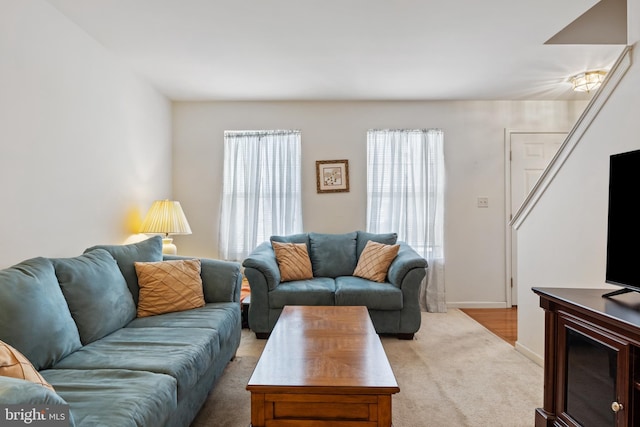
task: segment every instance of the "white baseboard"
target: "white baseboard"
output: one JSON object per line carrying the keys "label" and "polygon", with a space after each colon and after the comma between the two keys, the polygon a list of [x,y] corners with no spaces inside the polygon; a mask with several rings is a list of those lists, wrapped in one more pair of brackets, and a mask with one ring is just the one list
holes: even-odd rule
{"label": "white baseboard", "polygon": [[521,344],[517,341],[516,340],[515,349],[526,357],[531,360],[538,365],[544,367],[544,358],[532,351],[527,347]]}
{"label": "white baseboard", "polygon": [[462,301],[460,302],[447,302],[446,304],[448,308],[507,308],[506,302],[468,302]]}

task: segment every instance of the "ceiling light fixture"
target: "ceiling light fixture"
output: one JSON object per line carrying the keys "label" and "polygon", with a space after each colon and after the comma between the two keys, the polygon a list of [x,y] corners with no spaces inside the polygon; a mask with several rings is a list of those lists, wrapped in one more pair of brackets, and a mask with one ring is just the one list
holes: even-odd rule
{"label": "ceiling light fixture", "polygon": [[606,71],[586,71],[570,78],[570,80],[573,85],[573,91],[587,92],[587,93],[598,88],[604,80],[607,73]]}

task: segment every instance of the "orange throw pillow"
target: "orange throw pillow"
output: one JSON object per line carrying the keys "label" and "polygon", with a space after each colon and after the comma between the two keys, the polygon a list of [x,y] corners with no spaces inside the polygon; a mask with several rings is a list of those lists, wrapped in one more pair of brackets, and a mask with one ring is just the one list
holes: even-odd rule
{"label": "orange throw pillow", "polygon": [[0,341],[0,375],[10,377],[27,380],[28,381],[39,384],[55,392],[54,388],[46,381],[25,356],[13,347],[2,341]]}
{"label": "orange throw pillow", "polygon": [[311,263],[308,252],[306,243],[286,243],[272,242],[281,277],[282,282],[301,280],[312,279],[313,275]]}
{"label": "orange throw pillow", "polygon": [[154,262],[134,262],[140,288],[137,312],[137,317],[144,317],[166,313],[186,310],[201,307],[205,305],[202,280],[200,275],[201,269],[201,263],[199,259],[192,259],[188,260],[177,260]]}
{"label": "orange throw pillow", "polygon": [[368,241],[364,249],[361,254],[353,274],[355,276],[378,282],[385,282],[389,266],[396,257],[399,250],[399,245],[388,245],[379,243],[372,241]]}

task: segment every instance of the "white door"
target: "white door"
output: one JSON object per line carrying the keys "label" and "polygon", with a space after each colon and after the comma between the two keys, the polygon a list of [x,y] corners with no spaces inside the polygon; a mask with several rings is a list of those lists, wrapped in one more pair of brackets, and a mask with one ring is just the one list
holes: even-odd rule
{"label": "white door", "polygon": [[[549,163],[554,156],[566,137],[567,132],[529,132],[507,131],[506,135],[510,153],[510,206],[508,206],[507,218],[511,218],[517,211],[542,174]],[[517,305],[517,255],[516,234],[515,230],[511,230],[510,275],[508,286],[511,294],[511,305]]]}

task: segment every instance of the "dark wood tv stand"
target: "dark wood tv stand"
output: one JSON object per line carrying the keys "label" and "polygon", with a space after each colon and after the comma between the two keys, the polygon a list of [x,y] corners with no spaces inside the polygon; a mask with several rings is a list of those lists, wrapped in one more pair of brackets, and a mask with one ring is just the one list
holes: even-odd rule
{"label": "dark wood tv stand", "polygon": [[640,425],[640,293],[632,292],[605,298],[608,289],[543,288],[533,288],[533,292],[540,296],[540,305],[545,311],[544,395],[543,406],[535,411],[535,427],[566,426],[603,426],[630,427]]}

